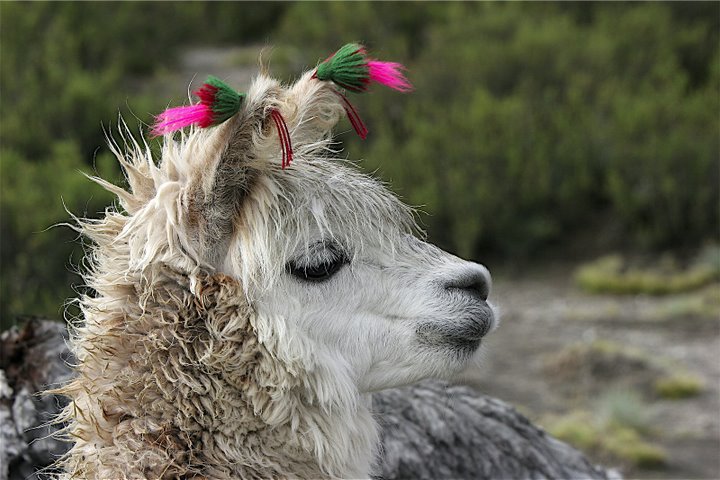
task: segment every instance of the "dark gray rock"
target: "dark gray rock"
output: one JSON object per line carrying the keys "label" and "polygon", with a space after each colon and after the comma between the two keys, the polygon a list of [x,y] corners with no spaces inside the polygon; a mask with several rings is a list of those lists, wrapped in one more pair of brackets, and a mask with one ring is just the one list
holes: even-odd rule
{"label": "dark gray rock", "polygon": [[41,395],[37,393],[58,385],[70,379],[72,371],[68,364],[71,359],[66,343],[67,335],[65,326],[61,323],[31,318],[27,319],[22,329],[13,328],[0,334],[0,446],[0,480],[16,480],[37,478],[36,470],[50,465],[70,447],[51,435],[62,426],[51,424],[57,414],[68,401],[62,397],[51,395]]}
{"label": "dark gray rock", "polygon": [[377,478],[390,479],[510,479],[514,480],[529,479],[609,479],[620,478],[619,473],[594,466],[580,452],[548,435],[506,403],[480,394],[471,388],[433,381],[407,387],[385,391],[374,397],[373,404],[381,425],[382,460],[376,473]]}
{"label": "dark gray rock", "polygon": [[[375,395],[373,402],[381,426],[382,458],[376,470],[376,478],[390,479],[539,479],[546,478],[574,480],[620,478],[617,473],[594,466],[578,451],[551,437],[503,402],[480,394],[468,387],[433,381],[408,387],[384,391]],[[69,445],[49,436],[61,426],[48,424],[66,403],[64,398],[51,395],[42,396],[37,393],[66,381],[71,377],[71,356],[66,345],[67,333],[63,324],[45,320],[29,319],[22,329],[10,329],[0,336],[0,480],[38,479],[36,471],[50,465],[68,449]]]}

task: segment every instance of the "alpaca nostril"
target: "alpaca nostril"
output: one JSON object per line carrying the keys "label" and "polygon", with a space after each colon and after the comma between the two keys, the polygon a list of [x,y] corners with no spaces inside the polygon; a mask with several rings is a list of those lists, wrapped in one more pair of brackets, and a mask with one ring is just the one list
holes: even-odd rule
{"label": "alpaca nostril", "polygon": [[457,277],[448,281],[445,288],[449,290],[454,289],[465,290],[475,295],[479,295],[482,300],[486,301],[489,295],[491,281],[489,272],[485,267],[478,265],[478,268],[470,272],[465,272]]}

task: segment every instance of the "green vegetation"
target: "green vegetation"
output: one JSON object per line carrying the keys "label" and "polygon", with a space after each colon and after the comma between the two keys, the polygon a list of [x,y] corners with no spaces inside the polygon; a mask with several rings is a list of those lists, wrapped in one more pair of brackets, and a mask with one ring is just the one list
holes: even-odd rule
{"label": "green vegetation", "polygon": [[[567,346],[556,353],[547,355],[544,359],[544,370],[550,379],[556,383],[556,387],[575,399],[589,399],[596,395],[609,389],[643,393],[650,398],[682,399],[698,395],[704,390],[705,386],[702,380],[694,374],[686,372],[683,366],[666,358],[638,349],[607,340],[596,340],[588,343],[581,342]],[[605,395],[601,409],[611,411],[611,417],[622,424],[642,431],[641,423],[645,423],[646,417],[640,412],[622,408],[636,404],[632,399],[627,399],[623,392],[616,395]]]}
{"label": "green vegetation", "polygon": [[66,299],[75,296],[72,286],[82,283],[76,271],[83,255],[76,233],[69,228],[55,225],[70,221],[70,212],[78,216],[95,216],[113,201],[112,197],[84,177],[81,172],[100,175],[116,182],[122,178],[105,145],[103,126],[112,127],[120,110],[134,132],[151,119],[147,112],[157,112],[166,105],[167,99],[138,95],[136,84],[160,68],[172,65],[184,42],[245,42],[263,33],[258,25],[269,25],[286,7],[280,3],[254,4],[154,3],[138,2],[104,3],[41,2],[25,3],[1,2],[0,7],[0,30],[2,49],[0,76],[2,99],[0,106],[0,158],[2,162],[0,201],[2,240],[0,283],[0,330],[12,325],[17,314],[33,314],[61,318]]}
{"label": "green vegetation", "polygon": [[603,340],[572,345],[546,358],[545,369],[555,389],[569,399],[577,409],[560,415],[546,415],[539,420],[551,434],[590,454],[597,462],[620,463],[624,466],[648,469],[661,467],[667,462],[667,452],[656,442],[666,434],[657,427],[659,410],[657,401],[663,399],[684,399],[699,395],[705,388],[703,381],[668,359],[617,343]]}
{"label": "green vegetation", "polygon": [[667,454],[662,447],[654,443],[649,425],[652,418],[649,408],[639,397],[628,392],[609,392],[598,403],[599,415],[583,411],[575,411],[565,415],[546,417],[543,421],[551,434],[600,460],[611,462],[620,462],[628,466],[647,468],[660,467],[667,461]]}
{"label": "green vegetation", "polygon": [[655,388],[656,392],[660,397],[668,399],[682,399],[697,396],[704,390],[704,382],[698,377],[694,375],[677,373],[671,376],[658,379],[655,384]]}
{"label": "green vegetation", "polygon": [[567,384],[568,388],[577,389],[583,384],[591,385],[596,388],[605,389],[606,385],[599,383],[598,380],[612,380],[622,378],[640,381],[646,383],[646,376],[656,377],[661,371],[654,358],[646,352],[607,340],[596,340],[591,342],[580,342],[569,345],[558,352],[548,355],[544,361],[544,369],[551,377],[563,380]]}
{"label": "green vegetation", "polygon": [[[361,101],[372,135],[367,146],[368,169],[378,169],[406,199],[433,214],[425,219],[433,239],[464,256],[479,258],[488,251],[527,256],[578,231],[594,227],[601,213],[612,212],[600,227],[641,248],[699,242],[702,237],[718,234],[718,66],[717,46],[705,42],[717,35],[717,26],[699,20],[700,11],[680,12],[679,5],[653,5],[465,4],[447,5],[436,19],[430,5],[409,22],[431,19],[418,43],[392,41],[388,33],[404,27],[401,23],[373,33],[372,43],[411,61],[411,75],[418,87],[411,100],[400,102],[383,94]],[[363,6],[346,8],[347,18],[364,17]],[[703,58],[704,67],[684,56],[690,51]]]}
{"label": "green vegetation", "polygon": [[633,430],[643,435],[651,435],[653,432],[653,422],[655,415],[653,408],[644,401],[636,391],[611,388],[594,402],[594,411],[599,417],[600,424],[613,425],[625,427]]}
{"label": "green vegetation", "polygon": [[[119,109],[137,132],[171,99],[140,94],[146,85],[172,70],[183,48],[194,45],[243,45],[262,42],[279,47],[270,54],[273,73],[288,79],[347,41],[364,40],[380,57],[404,61],[417,91],[405,97],[381,90],[354,100],[371,133],[366,143],[347,135],[339,135],[353,158],[365,158],[364,167],[390,181],[404,199],[431,214],[422,218],[433,241],[464,256],[479,259],[491,253],[509,258],[527,258],[592,228],[614,245],[639,249],[698,247],[704,238],[717,236],[720,213],[718,153],[720,62],[720,4],[506,3],[379,3],[230,3],[224,2],[0,3],[2,101],[0,108],[2,271],[0,275],[0,327],[10,324],[14,315],[34,313],[57,317],[65,299],[74,295],[69,285],[81,282],[68,266],[79,264],[81,253],[70,229],[48,227],[69,218],[63,207],[79,215],[96,216],[112,199],[76,172],[97,170],[112,179],[121,178],[105,148],[101,125],[113,126]],[[182,98],[186,84],[168,86]],[[684,282],[706,281],[696,276]]]}
{"label": "green vegetation", "polygon": [[644,317],[653,320],[673,321],[679,318],[684,318],[686,322],[691,319],[703,319],[717,322],[720,318],[720,283],[713,283],[699,290],[678,295],[674,295],[664,299],[655,306],[644,311]]}
{"label": "green vegetation", "polygon": [[656,295],[684,292],[701,288],[720,279],[720,264],[715,257],[716,253],[720,248],[715,246],[705,248],[694,262],[685,268],[680,267],[674,257],[668,256],[662,257],[651,266],[641,267],[630,264],[623,256],[616,254],[603,257],[579,268],[576,275],[577,282],[585,290],[595,293],[637,294],[642,293]]}

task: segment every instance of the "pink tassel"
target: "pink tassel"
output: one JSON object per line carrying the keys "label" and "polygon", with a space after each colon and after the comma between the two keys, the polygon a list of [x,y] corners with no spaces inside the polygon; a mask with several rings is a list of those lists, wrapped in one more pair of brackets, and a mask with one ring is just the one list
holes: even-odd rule
{"label": "pink tassel", "polygon": [[405,68],[402,64],[393,62],[387,62],[372,60],[368,62],[369,76],[370,80],[387,86],[392,89],[402,92],[408,92],[412,90],[412,86],[402,72]]}
{"label": "pink tassel", "polygon": [[208,126],[212,121],[212,111],[207,105],[201,104],[178,107],[168,109],[156,116],[154,124],[151,131],[151,136],[159,136],[176,131],[193,124],[198,124],[201,126]]}

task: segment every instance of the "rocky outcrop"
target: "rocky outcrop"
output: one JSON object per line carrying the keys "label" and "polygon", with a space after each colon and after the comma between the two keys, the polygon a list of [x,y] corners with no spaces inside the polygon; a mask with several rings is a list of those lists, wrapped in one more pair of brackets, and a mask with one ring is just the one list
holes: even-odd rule
{"label": "rocky outcrop", "polygon": [[69,365],[71,358],[66,345],[67,334],[64,325],[57,322],[25,319],[24,328],[7,330],[0,335],[0,446],[0,480],[18,480],[38,478],[36,470],[48,466],[68,449],[68,444],[50,435],[60,427],[51,423],[54,417],[67,402],[64,398],[52,395],[42,395],[38,393],[68,380],[73,373]]}
{"label": "rocky outcrop", "polygon": [[382,426],[381,440],[383,448],[382,461],[377,472],[378,478],[391,479],[574,479],[611,479],[620,478],[619,474],[593,465],[580,452],[550,436],[504,402],[481,394],[467,386],[451,385],[441,382],[424,382],[413,386],[385,391],[374,398],[374,407]]}

